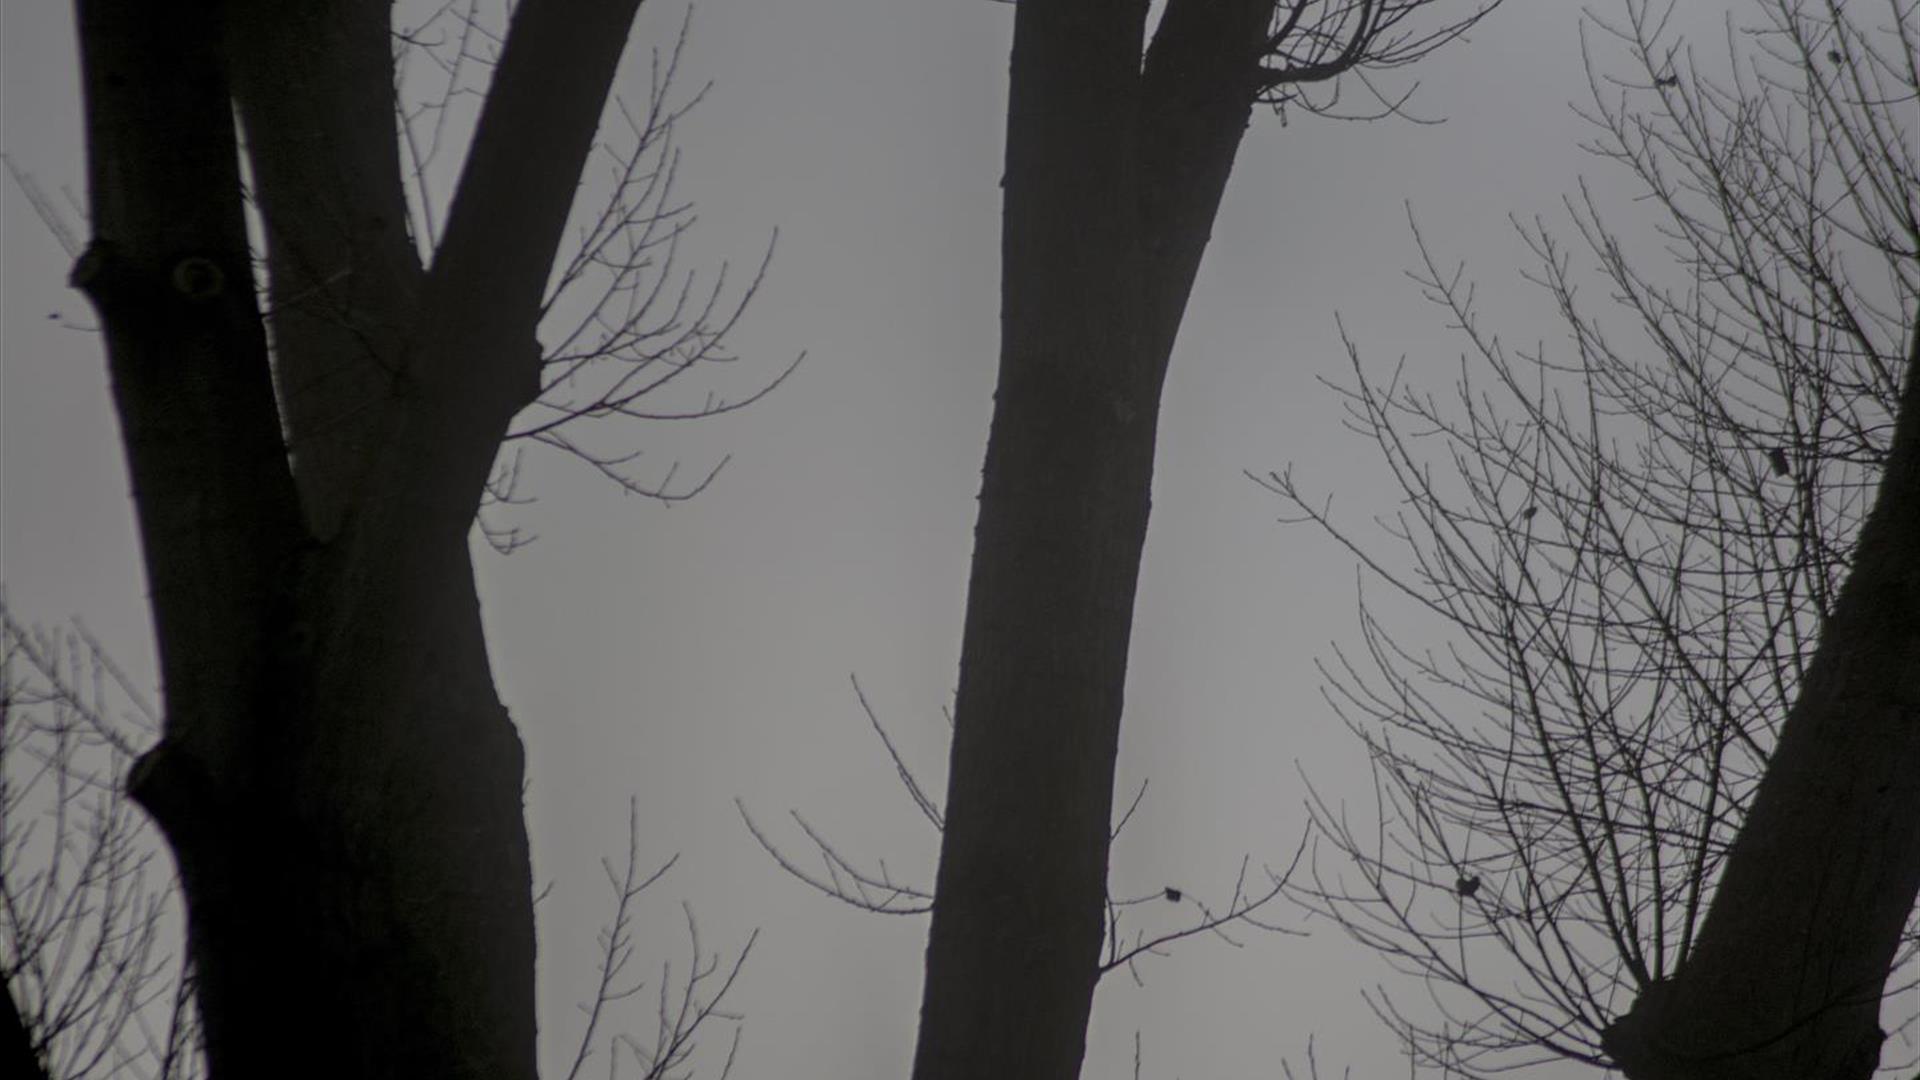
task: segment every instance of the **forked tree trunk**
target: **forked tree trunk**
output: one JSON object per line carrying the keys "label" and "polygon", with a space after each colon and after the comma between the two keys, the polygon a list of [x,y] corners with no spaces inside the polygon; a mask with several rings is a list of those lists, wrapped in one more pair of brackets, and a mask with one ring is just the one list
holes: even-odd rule
{"label": "forked tree trunk", "polygon": [[[79,0],[94,241],[73,272],[101,315],[149,577],[166,704],[163,738],[135,767],[129,789],[162,827],[179,865],[208,1061],[213,1077],[534,1077],[534,934],[520,741],[493,689],[466,543],[473,516],[508,419],[537,391],[540,295],[638,0],[520,3],[431,269],[420,267],[407,234],[393,126],[388,5],[370,0],[299,6],[158,4]],[[273,317],[263,320],[252,284],[233,119],[236,98],[247,127],[272,283]],[[269,369],[268,326],[282,387],[277,403]]]}
{"label": "forked tree trunk", "polygon": [[1854,561],[1725,867],[1692,955],[1668,982],[1654,985],[1606,1032],[1605,1048],[1631,1080],[1865,1080],[1875,1072],[1885,1034],[1877,1024],[1889,972],[1920,891],[1920,327],[1915,326],[1888,466],[1856,549]]}

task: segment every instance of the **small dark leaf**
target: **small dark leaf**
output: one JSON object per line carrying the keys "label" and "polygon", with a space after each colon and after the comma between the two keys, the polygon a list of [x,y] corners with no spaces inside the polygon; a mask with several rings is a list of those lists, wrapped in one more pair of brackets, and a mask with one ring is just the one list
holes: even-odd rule
{"label": "small dark leaf", "polygon": [[1772,470],[1776,476],[1784,477],[1790,474],[1790,464],[1784,449],[1777,447],[1768,450],[1768,457]]}
{"label": "small dark leaf", "polygon": [[1180,902],[1183,898],[1183,894],[1181,890],[1171,887],[1167,887],[1164,891],[1165,898],[1169,901],[1174,902]]}
{"label": "small dark leaf", "polygon": [[1462,898],[1471,898],[1479,889],[1482,883],[1477,876],[1467,875],[1459,878],[1456,882],[1456,891]]}

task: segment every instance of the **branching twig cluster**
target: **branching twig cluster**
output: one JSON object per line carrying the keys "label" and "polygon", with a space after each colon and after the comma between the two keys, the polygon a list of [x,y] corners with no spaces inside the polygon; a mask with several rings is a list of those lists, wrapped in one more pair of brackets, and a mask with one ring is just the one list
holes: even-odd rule
{"label": "branching twig cluster", "polygon": [[[1424,27],[1413,20],[1435,0],[1282,0],[1276,3],[1258,74],[1258,99],[1285,120],[1289,107],[1341,119],[1369,119],[1402,114],[1416,87],[1390,95],[1373,82],[1375,73],[1407,67],[1468,32],[1501,1],[1485,0],[1474,5],[1468,14],[1438,27]],[[1353,113],[1341,108],[1341,81],[1348,75],[1359,81],[1373,100],[1374,105]]]}
{"label": "branching twig cluster", "polygon": [[[676,977],[672,962],[663,963],[654,993],[656,1025],[650,1040],[624,1032],[605,1039],[608,1076],[618,1075],[623,1054],[639,1068],[641,1080],[681,1080],[694,1074],[689,1066],[698,1051],[701,1031],[716,1021],[733,1024],[728,1046],[718,1074],[724,1080],[731,1072],[742,1035],[742,1016],[724,1009],[724,1001],[733,988],[759,936],[756,930],[729,964],[705,948],[691,905],[682,904],[690,951],[684,972]],[[616,897],[614,916],[600,934],[601,955],[594,996],[580,1006],[587,1019],[565,1080],[578,1080],[600,1044],[602,1023],[609,1008],[639,996],[648,984],[626,974],[634,953],[632,923],[639,896],[674,868],[678,855],[644,875],[639,860],[639,828],[637,804],[630,803],[628,851],[620,866],[603,859],[603,868]]]}
{"label": "branching twig cluster", "polygon": [[1671,8],[1631,0],[1624,22],[1590,24],[1625,50],[1636,78],[1603,76],[1589,46],[1596,153],[1629,171],[1658,210],[1666,261],[1635,259],[1588,190],[1567,202],[1581,261],[1591,259],[1613,308],[1601,312],[1579,292],[1588,273],[1540,222],[1520,226],[1569,338],[1565,352],[1512,348],[1480,324],[1472,286],[1421,242],[1420,285],[1466,342],[1461,378],[1449,399],[1367,375],[1352,344],[1351,426],[1376,443],[1402,493],[1404,510],[1382,523],[1401,549],[1390,557],[1343,527],[1285,471],[1259,479],[1354,552],[1374,579],[1445,629],[1445,648],[1419,648],[1362,592],[1362,656],[1339,650],[1324,668],[1331,702],[1373,754],[1377,799],[1370,822],[1316,790],[1310,804],[1319,834],[1347,870],[1323,869],[1295,895],[1423,982],[1430,1007],[1412,1010],[1383,989],[1369,999],[1421,1064],[1477,1077],[1552,1056],[1604,1066],[1599,1031],[1646,986],[1686,959],[1717,875],[1849,563],[1855,533],[1885,459],[1897,389],[1920,307],[1920,80],[1914,8],[1892,4],[1882,26],[1841,5],[1775,0],[1758,27],[1729,29],[1731,68],[1712,76],[1661,34]]}
{"label": "branching twig cluster", "polygon": [[158,840],[120,790],[138,743],[149,739],[157,721],[151,708],[83,627],[42,631],[21,625],[0,602],[0,979],[10,1006],[0,1022],[0,1043],[23,1047],[44,1075],[71,1078],[132,1074],[159,1079],[198,1076],[202,1070],[189,974],[182,956],[169,952],[175,893]]}

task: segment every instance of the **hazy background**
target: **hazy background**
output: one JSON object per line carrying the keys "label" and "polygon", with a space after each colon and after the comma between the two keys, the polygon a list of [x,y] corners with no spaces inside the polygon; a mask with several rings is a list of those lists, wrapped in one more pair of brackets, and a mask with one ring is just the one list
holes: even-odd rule
{"label": "hazy background", "polygon": [[[626,497],[570,460],[532,454],[523,489],[539,501],[502,519],[539,536],[513,557],[477,556],[497,678],[531,749],[530,813],[541,905],[543,1036],[549,1069],[571,1049],[610,899],[598,860],[624,851],[627,798],[638,800],[644,861],[683,858],[642,909],[639,963],[684,962],[679,900],[693,901],[707,946],[731,953],[755,926],[765,931],[732,1005],[749,1017],[736,1076],[814,1079],[904,1076],[915,1030],[925,920],[855,913],[787,878],[755,845],[732,808],[736,795],[804,855],[786,811],[797,807],[849,852],[929,882],[938,841],[900,789],[850,690],[853,673],[932,792],[944,792],[945,739],[997,345],[998,186],[1011,7],[985,0],[700,0],[681,87],[714,86],[682,130],[681,194],[699,204],[690,265],[751,267],[778,228],[773,273],[735,340],[744,367],[712,385],[744,386],[808,352],[794,379],[752,410],[700,424],[634,426],[622,435],[660,470],[732,460],[710,492],[675,508]],[[1514,3],[1471,36],[1386,84],[1422,84],[1412,109],[1439,126],[1257,117],[1243,147],[1181,334],[1165,398],[1153,521],[1140,587],[1119,785],[1152,787],[1114,853],[1114,892],[1133,895],[1170,885],[1222,903],[1242,855],[1283,865],[1302,831],[1302,773],[1361,810],[1372,807],[1364,760],[1320,698],[1312,659],[1355,635],[1353,560],[1308,529],[1275,524],[1284,507],[1241,475],[1294,465],[1350,525],[1393,507],[1367,442],[1340,430],[1337,398],[1316,381],[1349,374],[1333,318],[1340,312],[1376,371],[1405,356],[1410,377],[1438,388],[1451,384],[1460,347],[1402,272],[1414,259],[1406,203],[1442,257],[1467,260],[1505,337],[1559,339],[1547,305],[1514,275],[1527,258],[1506,217],[1553,214],[1584,171],[1605,198],[1623,179],[1577,149],[1586,131],[1567,106],[1587,97],[1576,3]],[[53,622],[77,614],[151,686],[152,648],[124,469],[90,310],[64,283],[67,258],[11,182],[0,199],[4,242],[4,383],[0,385],[0,570],[16,614]],[[1141,1031],[1146,1077],[1271,1077],[1315,1035],[1320,1061],[1365,1076],[1406,1075],[1392,1038],[1369,1016],[1358,991],[1384,979],[1411,1005],[1423,994],[1331,927],[1273,909],[1311,937],[1192,941],[1143,966],[1146,986],[1110,975],[1097,998],[1087,1077],[1131,1076],[1135,1030]],[[9,2],[0,8],[2,149],[52,195],[84,188],[72,19],[62,4]],[[685,8],[650,0],[629,58],[670,42]],[[652,1000],[643,994],[623,1022],[650,1034]],[[644,67],[622,78],[621,94],[645,97]],[[1721,4],[1688,5],[1711,36]]]}

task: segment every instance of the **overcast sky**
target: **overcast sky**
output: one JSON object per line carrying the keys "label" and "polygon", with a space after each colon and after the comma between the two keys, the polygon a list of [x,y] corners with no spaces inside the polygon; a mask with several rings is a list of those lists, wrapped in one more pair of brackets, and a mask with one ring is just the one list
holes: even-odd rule
{"label": "overcast sky", "polygon": [[[675,508],[624,496],[570,460],[533,456],[524,486],[539,502],[506,518],[539,538],[512,557],[477,557],[497,677],[531,750],[529,808],[539,883],[544,1060],[569,1054],[609,898],[598,859],[624,850],[627,798],[639,800],[644,860],[682,859],[641,911],[640,953],[649,964],[684,953],[678,901],[693,902],[707,946],[726,951],[764,930],[733,1006],[749,1016],[737,1076],[824,1080],[905,1075],[914,1036],[925,920],[855,913],[785,877],[755,845],[732,808],[737,795],[801,853],[786,810],[800,809],[851,854],[884,859],[901,876],[930,882],[938,841],[900,789],[848,685],[854,674],[931,791],[941,791],[975,505],[996,361],[998,186],[1011,7],[986,0],[700,0],[681,85],[714,84],[681,133],[680,191],[701,213],[686,256],[750,268],[778,228],[772,274],[735,340],[742,366],[713,385],[743,386],[808,353],[795,378],[753,409],[697,425],[634,427],[620,435],[661,470],[733,460],[707,494]],[[1404,207],[1410,203],[1434,247],[1484,280],[1491,319],[1513,338],[1558,337],[1542,298],[1515,277],[1527,258],[1506,217],[1552,215],[1584,172],[1604,194],[1624,179],[1582,152],[1579,4],[1509,4],[1471,37],[1387,83],[1421,83],[1413,110],[1443,125],[1257,117],[1242,150],[1172,361],[1135,630],[1119,785],[1152,787],[1114,853],[1114,892],[1127,896],[1170,885],[1221,902],[1242,856],[1284,864],[1303,828],[1302,773],[1359,808],[1372,805],[1363,758],[1321,699],[1312,660],[1356,636],[1354,560],[1309,530],[1275,523],[1285,508],[1242,475],[1288,466],[1354,526],[1392,505],[1368,443],[1340,429],[1337,399],[1317,381],[1348,374],[1333,317],[1339,312],[1376,371],[1405,356],[1411,379],[1450,386],[1461,347],[1402,272],[1415,258]],[[151,685],[153,657],[127,485],[91,311],[64,283],[68,260],[18,189],[4,190],[4,383],[0,398],[0,572],[17,614],[51,622],[78,615]],[[1086,1076],[1130,1076],[1137,1029],[1147,1077],[1271,1077],[1314,1036],[1322,1065],[1352,1064],[1356,1076],[1406,1075],[1358,993],[1383,980],[1411,1004],[1423,995],[1334,928],[1278,912],[1311,937],[1192,942],[1100,987]],[[57,3],[7,3],[0,11],[5,83],[0,149],[51,193],[84,186],[71,16]],[[669,42],[685,8],[650,0],[629,59]],[[623,77],[621,93],[644,98],[644,66]],[[644,998],[630,1026],[652,1031]]]}

